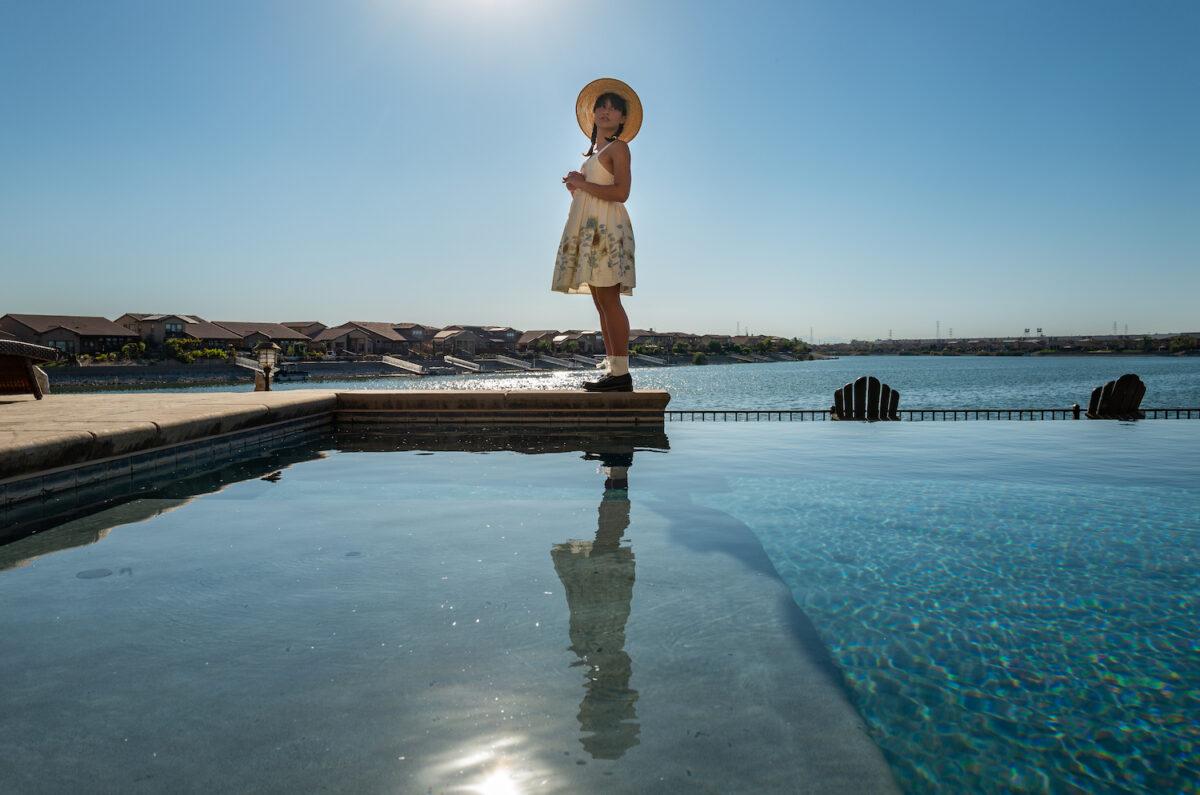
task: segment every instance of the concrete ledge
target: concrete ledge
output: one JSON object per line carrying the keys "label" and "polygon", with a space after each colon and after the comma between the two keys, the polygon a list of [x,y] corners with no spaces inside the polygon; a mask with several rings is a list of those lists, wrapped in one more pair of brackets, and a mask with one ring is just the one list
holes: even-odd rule
{"label": "concrete ledge", "polygon": [[[206,450],[221,448],[220,438],[258,428],[279,427],[318,417],[356,428],[387,424],[445,426],[470,424],[582,427],[661,426],[664,421],[664,410],[671,397],[666,391],[642,391],[627,393],[589,393],[577,391],[416,390],[336,392],[306,389],[268,392],[49,395],[42,401],[20,398],[0,401],[0,503],[13,503],[28,497],[76,488],[79,468],[92,467],[103,474],[119,464],[133,471],[154,467],[157,461],[173,466],[187,446],[203,442]],[[86,476],[87,483],[105,478]]]}
{"label": "concrete ledge", "polygon": [[330,415],[337,403],[335,392],[322,390],[298,390],[263,393],[103,394],[75,395],[50,395],[41,401],[17,399],[0,402],[0,482],[23,479],[49,470],[76,466],[212,438],[219,435],[322,414]]}
{"label": "concrete ledge", "polygon": [[590,393],[578,391],[529,390],[522,391],[405,390],[401,391],[359,391],[338,393],[337,423],[355,425],[380,423],[443,424],[486,423],[558,425],[662,425],[670,394],[664,391],[638,391],[626,393]]}

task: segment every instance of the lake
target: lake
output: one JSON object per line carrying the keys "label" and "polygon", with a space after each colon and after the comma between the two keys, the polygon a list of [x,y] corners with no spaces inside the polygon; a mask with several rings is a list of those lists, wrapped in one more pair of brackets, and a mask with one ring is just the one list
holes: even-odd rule
{"label": "lake", "polygon": [[[819,361],[725,365],[633,368],[635,389],[667,389],[672,395],[671,409],[756,409],[829,408],[834,390],[861,375],[872,374],[902,393],[902,408],[1040,408],[1067,407],[1076,402],[1086,407],[1092,389],[1127,372],[1138,373],[1148,386],[1143,407],[1200,407],[1200,357],[1123,356],[1119,357],[929,357],[863,356]],[[366,379],[275,384],[274,389],[314,388],[344,390],[381,389],[573,389],[596,374],[582,371]],[[250,388],[248,384],[185,388],[181,391],[230,391]],[[169,392],[179,389],[135,390]]]}

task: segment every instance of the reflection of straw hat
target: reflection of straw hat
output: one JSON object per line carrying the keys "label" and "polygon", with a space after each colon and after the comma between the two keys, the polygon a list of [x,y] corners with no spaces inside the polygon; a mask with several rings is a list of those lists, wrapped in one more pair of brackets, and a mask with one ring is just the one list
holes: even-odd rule
{"label": "reflection of straw hat", "polygon": [[636,136],[642,123],[643,113],[641,101],[632,88],[622,81],[614,78],[599,78],[586,85],[581,91],[578,97],[576,110],[578,123],[585,136],[590,138],[594,121],[593,111],[597,98],[604,93],[616,93],[625,99],[628,107],[624,126],[619,139],[629,142]]}

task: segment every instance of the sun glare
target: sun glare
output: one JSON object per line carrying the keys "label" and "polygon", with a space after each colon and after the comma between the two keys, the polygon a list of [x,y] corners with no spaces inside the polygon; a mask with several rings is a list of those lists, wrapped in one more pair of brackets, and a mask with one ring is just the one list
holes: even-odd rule
{"label": "sun glare", "polygon": [[471,787],[470,791],[484,795],[520,795],[520,790],[506,767],[499,767],[478,784]]}

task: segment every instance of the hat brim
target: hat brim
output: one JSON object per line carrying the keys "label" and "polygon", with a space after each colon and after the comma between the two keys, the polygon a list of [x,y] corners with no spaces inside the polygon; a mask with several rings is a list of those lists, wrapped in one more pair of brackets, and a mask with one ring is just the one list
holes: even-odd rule
{"label": "hat brim", "polygon": [[636,92],[624,82],[614,78],[599,78],[588,83],[579,93],[576,110],[578,123],[583,134],[590,139],[594,122],[594,107],[598,97],[606,93],[616,93],[626,100],[628,108],[625,123],[619,138],[624,141],[629,142],[636,136],[642,124],[643,116],[642,104]]}

